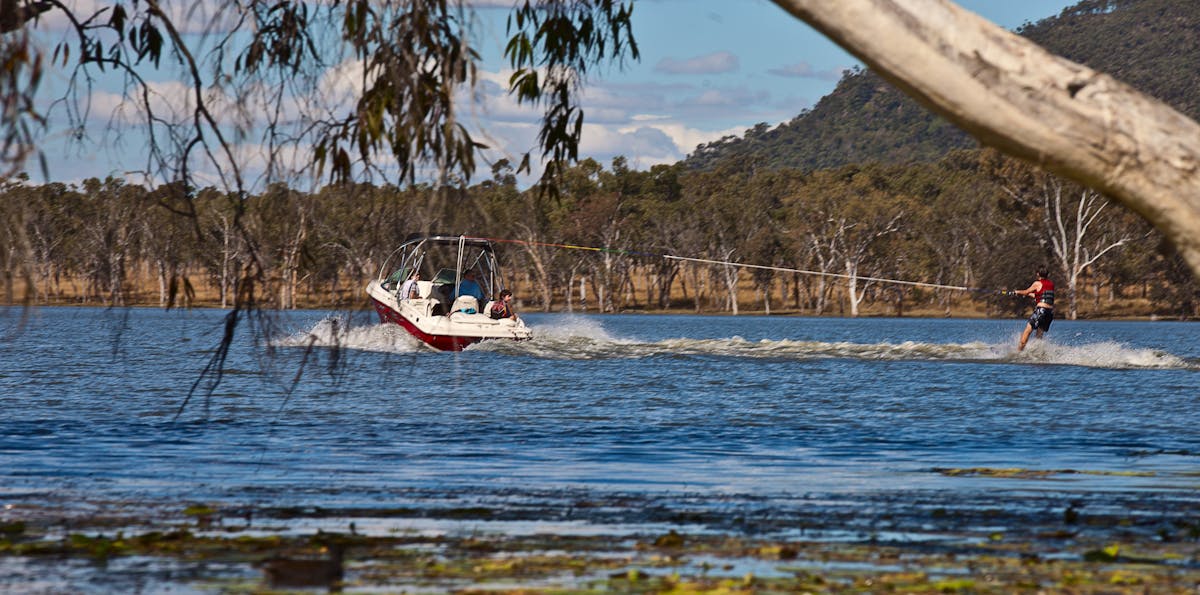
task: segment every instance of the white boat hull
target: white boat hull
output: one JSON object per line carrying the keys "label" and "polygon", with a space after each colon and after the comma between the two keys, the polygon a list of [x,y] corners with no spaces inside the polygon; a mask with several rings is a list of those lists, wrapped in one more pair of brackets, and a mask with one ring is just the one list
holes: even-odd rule
{"label": "white boat hull", "polygon": [[459,351],[469,345],[488,339],[526,340],[533,336],[530,330],[521,320],[512,318],[492,319],[486,314],[484,308],[476,306],[476,312],[453,311],[448,314],[443,313],[444,306],[437,298],[427,297],[398,300],[394,293],[384,288],[380,281],[370,281],[366,290],[382,322],[398,324],[415,337],[433,349],[444,351]]}

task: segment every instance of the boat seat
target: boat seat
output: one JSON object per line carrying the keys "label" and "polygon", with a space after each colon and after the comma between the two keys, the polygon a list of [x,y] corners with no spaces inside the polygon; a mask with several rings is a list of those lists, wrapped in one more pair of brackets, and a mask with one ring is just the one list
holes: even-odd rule
{"label": "boat seat", "polygon": [[431,281],[421,280],[417,281],[418,291],[418,298],[428,298],[432,292],[433,284]]}
{"label": "boat seat", "polygon": [[451,312],[458,312],[475,313],[479,312],[479,305],[477,300],[475,297],[468,295],[461,295],[455,300],[451,309]]}

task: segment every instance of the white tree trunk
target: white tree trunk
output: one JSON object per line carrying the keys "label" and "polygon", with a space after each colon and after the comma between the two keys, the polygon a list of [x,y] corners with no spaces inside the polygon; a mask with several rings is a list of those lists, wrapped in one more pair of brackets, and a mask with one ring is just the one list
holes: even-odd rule
{"label": "white tree trunk", "polygon": [[[829,246],[827,255],[823,238],[819,237],[815,234],[809,234],[809,242],[811,249],[811,253],[817,260],[818,272],[827,273],[832,266],[833,247]],[[817,276],[817,287],[815,295],[815,313],[818,317],[824,313],[827,303],[827,276],[823,274]]]}
{"label": "white tree trunk", "polygon": [[1173,243],[1196,274],[1200,274],[1200,125],[1164,104],[1110,77],[1062,58],[946,0],[773,0],[777,5],[825,34],[901,89],[987,144],[1077,181],[1114,198],[1147,219]]}
{"label": "white tree trunk", "polygon": [[224,309],[228,307],[228,303],[232,278],[231,280],[230,268],[233,261],[233,256],[231,246],[231,241],[232,225],[228,218],[223,215],[221,216],[222,230],[222,258],[220,272],[220,285],[219,292],[220,296],[221,308]]}
{"label": "white tree trunk", "polygon": [[845,259],[845,273],[847,277],[847,295],[850,305],[850,313],[851,317],[858,317],[860,312],[859,307],[866,297],[866,290],[870,283],[865,284],[860,292],[858,284],[859,278],[859,268],[862,260]]}
{"label": "white tree trunk", "polygon": [[[527,238],[524,248],[534,269],[536,278],[534,282],[537,286],[542,304],[542,310],[547,313],[550,309],[553,293],[553,289],[546,263],[546,256],[540,248],[540,237],[527,233],[525,237]],[[568,284],[567,295],[570,300],[570,285]],[[487,298],[497,297],[492,295]],[[496,293],[493,287],[493,294]]]}
{"label": "white tree trunk", "polygon": [[607,250],[610,245],[606,243],[601,262],[602,266],[598,273],[593,276],[597,277],[596,283],[598,294],[598,310],[603,313],[610,313],[615,312],[615,303],[619,288],[615,282],[615,264],[613,255]]}
{"label": "white tree trunk", "polygon": [[163,307],[167,304],[168,298],[168,282],[166,272],[166,263],[161,259],[155,259],[155,270],[159,288],[160,302],[159,306]]}
{"label": "white tree trunk", "polygon": [[607,295],[607,285],[604,278],[599,275],[593,266],[592,271],[594,290],[597,300],[597,311],[601,313],[607,312],[607,306],[608,302]]}
{"label": "white tree trunk", "polygon": [[[1078,280],[1081,274],[1105,254],[1122,246],[1133,238],[1123,235],[1114,241],[1105,236],[1095,238],[1094,224],[1103,223],[1101,217],[1108,202],[1095,191],[1084,188],[1072,215],[1064,205],[1062,185],[1053,179],[1048,184],[1043,186],[1040,202],[1036,207],[1042,210],[1044,233],[1048,240],[1054,255],[1068,279],[1067,293],[1068,315],[1069,320],[1076,320],[1078,311]],[[1005,189],[1015,199],[1025,201],[1017,192]]]}
{"label": "white tree trunk", "polygon": [[850,305],[850,316],[856,318],[859,314],[858,308],[860,301],[858,294],[856,269],[850,261],[846,261],[845,266],[846,274],[848,275],[847,288],[847,295]]}
{"label": "white tree trunk", "polygon": [[725,264],[722,268],[723,278],[725,282],[727,293],[727,306],[732,314],[736,317],[739,313],[739,307],[737,291],[738,287],[738,272],[736,267]]}
{"label": "white tree trunk", "polygon": [[[573,304],[573,300],[574,282],[576,274],[576,270],[573,266],[570,270],[566,286],[565,297],[566,302],[565,306],[567,313],[573,313],[574,309]],[[583,298],[584,294],[581,280],[581,287],[580,291],[581,299]]]}

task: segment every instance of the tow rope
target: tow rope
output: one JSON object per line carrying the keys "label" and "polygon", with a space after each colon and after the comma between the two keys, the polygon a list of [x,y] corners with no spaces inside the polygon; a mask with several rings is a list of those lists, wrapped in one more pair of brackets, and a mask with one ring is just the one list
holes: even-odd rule
{"label": "tow rope", "polygon": [[569,244],[494,238],[474,237],[469,239],[479,239],[497,243],[507,243],[550,247],[634,256],[652,257],[678,261],[782,272],[847,279],[854,279],[870,282],[886,283],[910,286],[961,291],[1007,293],[1003,291],[954,285],[844,274],[785,267],[742,263],[733,261],[687,257],[668,254],[610,248],[582,246]]}

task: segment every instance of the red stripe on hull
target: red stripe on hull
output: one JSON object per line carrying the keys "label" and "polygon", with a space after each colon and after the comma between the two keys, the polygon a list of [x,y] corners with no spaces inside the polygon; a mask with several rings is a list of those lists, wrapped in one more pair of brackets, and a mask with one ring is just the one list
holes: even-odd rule
{"label": "red stripe on hull", "polygon": [[412,335],[435,349],[443,351],[460,351],[470,345],[481,341],[482,337],[461,337],[442,335],[432,335],[421,330],[408,320],[384,304],[372,298],[373,303],[382,323],[392,322],[399,325]]}

